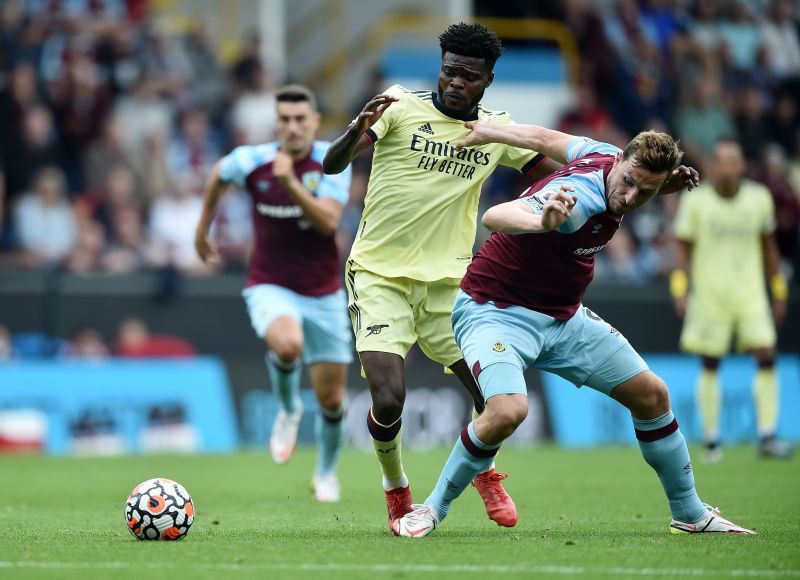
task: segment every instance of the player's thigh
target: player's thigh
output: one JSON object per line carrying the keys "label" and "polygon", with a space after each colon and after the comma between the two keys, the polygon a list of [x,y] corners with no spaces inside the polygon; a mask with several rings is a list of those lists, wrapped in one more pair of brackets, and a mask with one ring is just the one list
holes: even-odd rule
{"label": "player's thigh", "polygon": [[707,305],[702,300],[690,299],[680,338],[680,347],[684,351],[709,357],[720,358],[729,352],[734,329],[735,312],[726,310],[719,306]]}
{"label": "player's thigh", "polygon": [[347,365],[338,363],[326,362],[318,362],[308,367],[309,376],[314,390],[320,405],[326,409],[333,410],[340,408],[345,398],[345,388],[347,372]]}
{"label": "player's thigh", "polygon": [[650,368],[621,333],[588,308],[581,305],[573,317],[560,325],[558,331],[551,333],[541,355],[533,366],[554,373],[578,386],[586,385],[605,394],[609,394],[614,387]]}
{"label": "player's thigh", "polygon": [[416,306],[415,329],[420,347],[427,356],[445,367],[449,367],[463,358],[461,351],[456,343],[451,321],[452,312],[456,296],[459,290],[458,280],[450,279],[425,284],[419,283],[424,289],[419,302]]}
{"label": "player's thigh", "polygon": [[463,291],[459,291],[455,302],[452,319],[455,337],[467,363],[477,381],[485,401],[496,395],[507,394],[517,394],[528,395],[523,373],[532,360],[536,358],[538,347],[541,343],[541,337],[537,335],[509,309],[500,309],[489,303],[479,304]]}
{"label": "player's thigh", "polygon": [[280,317],[287,317],[297,322],[298,328],[302,320],[301,308],[298,303],[298,296],[290,290],[281,286],[269,284],[261,284],[248,287],[243,290],[242,295],[245,301],[252,326],[257,336],[265,340],[267,339],[267,332],[271,325]]}
{"label": "player's thigh", "polygon": [[414,315],[410,302],[410,290],[409,281],[405,279],[387,278],[360,268],[350,259],[346,267],[345,280],[348,297],[348,308],[355,338],[356,351],[360,352],[369,351],[384,352],[398,355],[404,359],[417,337],[414,330]]}
{"label": "player's thigh", "polygon": [[318,297],[301,297],[300,304],[305,338],[304,361],[308,366],[319,362],[345,364],[349,364],[352,360],[352,336],[347,315],[347,299],[344,290],[339,290],[333,293]]}
{"label": "player's thigh", "polygon": [[778,341],[771,311],[767,302],[755,304],[742,311],[736,324],[737,350],[741,352],[764,349],[773,349]]}

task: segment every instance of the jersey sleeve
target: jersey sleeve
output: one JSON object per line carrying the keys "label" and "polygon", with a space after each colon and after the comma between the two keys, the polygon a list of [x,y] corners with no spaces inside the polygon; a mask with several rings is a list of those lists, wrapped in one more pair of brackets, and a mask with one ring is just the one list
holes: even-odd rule
{"label": "jersey sleeve", "polygon": [[343,205],[348,204],[352,170],[349,164],[346,169],[340,173],[332,175],[324,174],[321,179],[316,191],[316,196],[321,199],[324,198],[331,198]]}
{"label": "jersey sleeve", "polygon": [[684,193],[680,199],[678,208],[673,226],[675,236],[680,240],[685,241],[692,241],[696,238],[697,220],[694,199],[697,199],[697,193]]}
{"label": "jersey sleeve", "polygon": [[763,190],[763,215],[761,227],[761,231],[763,235],[767,235],[773,233],[777,227],[774,204],[771,193],[765,187]]}
{"label": "jersey sleeve", "polygon": [[255,146],[241,146],[236,148],[230,153],[220,160],[219,171],[219,176],[222,181],[234,183],[243,187],[246,177],[265,160]]}
{"label": "jersey sleeve", "polygon": [[613,145],[593,140],[587,137],[576,137],[568,143],[566,154],[566,159],[568,163],[592,153],[597,153],[611,155],[617,155],[622,150]]}
{"label": "jersey sleeve", "polygon": [[606,204],[603,194],[599,193],[579,182],[559,179],[550,182],[546,188],[532,195],[520,199],[538,215],[543,215],[545,201],[549,200],[551,196],[560,191],[562,185],[568,185],[575,188],[574,194],[577,198],[577,203],[573,208],[569,218],[555,230],[565,235],[579,230],[593,215],[606,211]]}
{"label": "jersey sleeve", "polygon": [[387,89],[384,93],[400,98],[397,102],[392,103],[383,113],[376,123],[365,132],[370,141],[374,143],[386,135],[391,130],[392,126],[396,123],[397,119],[401,117],[406,106],[406,100],[407,96],[400,85],[393,85]]}

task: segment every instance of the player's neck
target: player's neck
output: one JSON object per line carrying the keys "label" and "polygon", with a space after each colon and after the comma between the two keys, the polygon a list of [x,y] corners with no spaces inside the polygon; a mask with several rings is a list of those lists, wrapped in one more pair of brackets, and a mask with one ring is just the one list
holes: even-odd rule
{"label": "player's neck", "polygon": [[727,198],[733,198],[738,193],[740,186],[741,181],[737,181],[733,182],[720,182],[715,185],[715,189],[720,197]]}
{"label": "player's neck", "polygon": [[293,161],[299,161],[307,158],[310,154],[313,146],[311,145],[306,148],[298,152],[294,152],[287,149],[283,146],[280,146],[279,149],[282,153],[289,155]]}

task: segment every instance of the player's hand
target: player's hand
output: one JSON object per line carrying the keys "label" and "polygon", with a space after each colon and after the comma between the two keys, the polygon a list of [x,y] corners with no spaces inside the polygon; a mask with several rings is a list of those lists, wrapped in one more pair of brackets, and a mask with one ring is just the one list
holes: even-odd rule
{"label": "player's hand", "polygon": [[287,154],[281,151],[277,151],[272,166],[273,175],[277,178],[284,187],[286,187],[293,181],[297,180],[297,178],[294,170],[293,159]]}
{"label": "player's hand", "polygon": [[545,202],[542,215],[542,226],[548,231],[555,229],[564,223],[570,216],[573,208],[577,202],[577,196],[571,194],[575,188],[567,185],[562,185],[559,191],[551,195],[549,199]]}
{"label": "player's hand", "polygon": [[671,194],[686,188],[690,191],[695,187],[699,186],[700,182],[699,172],[691,166],[679,165],[672,173],[669,179],[664,183],[659,191],[661,195]]}
{"label": "player's hand", "polygon": [[370,99],[356,118],[354,122],[355,129],[361,134],[375,124],[381,117],[383,113],[393,102],[397,102],[400,98],[387,94],[380,94]]}
{"label": "player's hand", "polygon": [[684,319],[686,314],[687,308],[687,297],[685,296],[674,299],[674,305],[675,311],[678,317],[682,320]]}
{"label": "player's hand", "polygon": [[454,146],[456,150],[460,150],[466,147],[477,146],[495,142],[493,132],[494,126],[487,122],[482,120],[470,121],[464,123],[465,127],[471,131],[464,139],[455,143]]}
{"label": "player's hand", "polygon": [[784,300],[779,300],[773,299],[772,304],[772,311],[773,317],[776,327],[780,327],[785,320],[787,313],[787,302]]}
{"label": "player's hand", "polygon": [[195,244],[195,248],[198,255],[205,264],[218,264],[221,260],[216,246],[209,238],[207,232],[200,230],[196,231]]}

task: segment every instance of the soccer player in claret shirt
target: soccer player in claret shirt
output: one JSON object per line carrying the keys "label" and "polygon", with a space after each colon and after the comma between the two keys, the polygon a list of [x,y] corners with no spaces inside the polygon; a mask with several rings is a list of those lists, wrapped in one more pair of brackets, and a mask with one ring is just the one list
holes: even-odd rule
{"label": "soccer player in claret shirt", "polygon": [[541,180],[515,200],[488,209],[482,222],[494,232],[473,260],[462,282],[452,317],[456,338],[487,402],[484,412],[463,430],[431,495],[420,507],[391,524],[395,535],[421,537],[433,531],[447,514],[451,504],[525,418],[528,410],[524,372],[529,366],[555,373],[578,386],[586,385],[617,400],[631,411],[634,428],[643,457],[656,470],[667,496],[672,514],[671,529],[676,532],[702,532],[753,533],[728,521],[698,499],[687,445],[671,410],[668,389],[620,333],[580,303],[594,272],[594,254],[605,246],[617,230],[624,215],[647,202],[652,196],[699,184],[695,170],[678,165],[682,153],[669,135],[650,131],[638,134],[622,152],[615,146],[534,126],[505,126],[479,122],[464,143],[465,147],[497,142],[534,149],[567,164],[564,168]]}
{"label": "soccer player in claret shirt", "polygon": [[[442,56],[437,91],[411,91],[397,84],[370,100],[344,133],[329,149],[324,161],[325,172],[336,173],[345,169],[354,157],[373,144],[375,148],[364,211],[346,269],[346,284],[356,345],[372,397],[372,406],[366,419],[380,465],[390,522],[411,510],[412,499],[408,480],[401,461],[401,414],[405,400],[404,358],[415,341],[428,357],[453,371],[476,398],[476,408],[482,408],[482,399],[454,338],[450,318],[458,284],[472,258],[481,185],[499,164],[540,176],[557,166],[536,152],[497,143],[455,150],[454,143],[468,134],[463,121],[486,119],[503,126],[512,123],[508,113],[489,111],[479,103],[494,77],[492,70],[503,49],[497,36],[479,24],[460,24],[450,26],[440,37]],[[514,526],[517,520],[515,506],[500,484],[505,475],[495,472],[490,462],[481,473],[476,472],[475,485],[485,502],[489,517],[501,526]]]}
{"label": "soccer player in claret shirt", "polygon": [[[767,187],[744,178],[746,167],[741,147],[734,139],[723,139],[715,145],[710,184],[705,184],[681,198],[674,226],[678,245],[678,268],[671,274],[670,287],[678,314],[685,319],[681,339],[681,349],[702,356],[702,368],[697,385],[697,398],[703,419],[706,461],[720,461],[722,453],[719,443],[719,417],[721,403],[717,371],[721,358],[728,353],[735,331],[738,350],[751,352],[759,365],[753,385],[757,428],[761,438],[759,450],[763,457],[789,458],[793,447],[775,437],[778,413],[778,378],[774,367],[777,355],[775,323],[780,324],[785,317],[788,294],[787,282],[780,273],[778,248],[774,237],[775,212],[771,195]],[[772,294],[772,310],[765,287],[768,277]]]}
{"label": "soccer player in claret shirt", "polygon": [[220,198],[230,183],[245,187],[253,199],[252,217],[256,236],[244,296],[255,333],[265,341],[268,351],[266,362],[271,382],[279,400],[279,410],[271,434],[269,448],[275,462],[282,465],[293,456],[303,407],[299,394],[301,357],[306,364],[319,404],[316,426],[318,457],[312,483],[316,498],[321,501],[339,501],[340,490],[336,469],[344,435],[345,392],[346,370],[352,359],[352,341],[346,311],[346,295],[341,287],[338,255],[334,235],[348,197],[350,181],[349,170],[337,176],[324,176],[321,161],[330,143],[314,140],[320,121],[314,95],[304,86],[289,85],[276,94],[278,141],[260,145],[238,147],[216,164],[205,188],[203,212],[196,233],[196,248],[203,261],[217,261],[218,254],[208,235]]}

